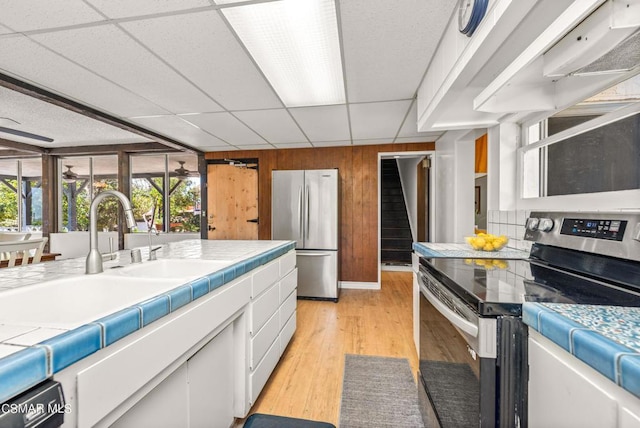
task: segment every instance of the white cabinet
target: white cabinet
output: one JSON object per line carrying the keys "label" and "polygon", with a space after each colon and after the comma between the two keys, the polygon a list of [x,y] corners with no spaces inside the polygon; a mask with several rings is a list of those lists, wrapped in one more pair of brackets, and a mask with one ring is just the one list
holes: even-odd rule
{"label": "white cabinet", "polygon": [[115,428],[146,427],[171,428],[188,426],[188,411],[189,413],[187,363],[184,363],[134,406],[117,420],[111,427]]}
{"label": "white cabinet", "polygon": [[[267,265],[262,269],[256,270],[252,277],[253,284],[251,302],[249,306],[250,332],[249,355],[248,406],[253,405],[279,360],[295,331],[295,325],[297,277],[297,269],[295,265],[295,251],[291,251],[276,261],[277,271],[272,264]],[[276,277],[273,272],[279,272]]]}
{"label": "white cabinet", "polygon": [[529,365],[528,410],[530,428],[564,427],[589,428],[640,428],[640,400],[570,354],[532,329],[529,329]]}
{"label": "white cabinet", "polygon": [[165,427],[169,428],[180,427],[214,427],[227,428],[234,422],[233,407],[233,367],[234,366],[232,324],[221,332],[139,401],[112,425],[117,428],[140,427]]}

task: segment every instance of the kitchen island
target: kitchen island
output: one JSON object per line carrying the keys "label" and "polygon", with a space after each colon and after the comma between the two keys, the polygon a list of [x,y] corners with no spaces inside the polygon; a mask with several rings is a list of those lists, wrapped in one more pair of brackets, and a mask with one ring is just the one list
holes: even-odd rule
{"label": "kitchen island", "polygon": [[[65,399],[65,426],[99,426],[168,423],[186,426],[204,423],[228,426],[235,417],[244,417],[273,370],[295,330],[295,318],[297,274],[293,241],[215,241],[190,240],[167,244],[157,252],[158,261],[146,261],[147,249],[142,249],[143,263],[130,264],[130,251],[120,251],[114,260],[105,262],[103,274],[84,275],[84,258],[3,270],[0,274],[0,401],[4,402],[46,379],[61,383]],[[14,310],[19,302],[30,302]]]}

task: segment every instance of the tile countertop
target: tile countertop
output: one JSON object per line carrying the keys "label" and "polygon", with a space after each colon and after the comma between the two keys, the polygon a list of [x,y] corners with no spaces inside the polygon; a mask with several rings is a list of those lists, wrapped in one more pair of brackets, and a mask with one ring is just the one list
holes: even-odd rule
{"label": "tile countertop", "polygon": [[529,257],[529,253],[524,251],[508,247],[503,248],[502,250],[490,252],[473,250],[468,244],[413,242],[413,249],[419,256],[430,258],[477,258],[500,259],[525,259]]}
{"label": "tile countertop", "polygon": [[634,395],[640,398],[640,308],[627,307],[528,302],[523,304],[523,321],[532,328]]}
{"label": "tile countertop", "polygon": [[[14,325],[6,321],[0,324],[0,403],[37,384],[70,365],[130,334],[242,275],[277,258],[295,248],[295,241],[223,241],[187,240],[165,244],[157,253],[157,258],[216,260],[230,261],[230,265],[194,280],[177,281],[176,287],[152,298],[72,329],[61,329],[37,325]],[[0,269],[0,300],[4,291],[57,279],[84,274],[85,258],[78,258],[21,267]],[[130,264],[130,250],[118,251],[116,259],[104,263],[105,273],[110,267]],[[149,248],[140,248],[145,261]],[[88,281],[94,275],[86,275]]]}

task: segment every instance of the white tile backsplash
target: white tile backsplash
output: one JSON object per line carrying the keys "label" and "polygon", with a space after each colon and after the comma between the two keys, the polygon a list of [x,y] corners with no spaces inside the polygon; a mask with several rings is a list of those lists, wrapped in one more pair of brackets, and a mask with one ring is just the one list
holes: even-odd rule
{"label": "white tile backsplash", "polygon": [[508,247],[514,248],[527,251],[530,251],[532,243],[523,239],[525,230],[524,226],[530,211],[524,210],[512,210],[500,211],[492,210],[488,212],[488,220],[487,229],[488,233],[499,235],[504,235],[509,237]]}

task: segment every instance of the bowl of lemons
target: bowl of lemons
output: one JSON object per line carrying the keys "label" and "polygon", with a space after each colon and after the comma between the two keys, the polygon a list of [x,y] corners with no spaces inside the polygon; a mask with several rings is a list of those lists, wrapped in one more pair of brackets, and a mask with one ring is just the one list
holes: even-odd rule
{"label": "bowl of lemons", "polygon": [[465,238],[466,241],[474,250],[492,252],[501,250],[507,244],[509,239],[503,235],[498,236],[496,235],[485,233],[479,233],[475,236]]}

